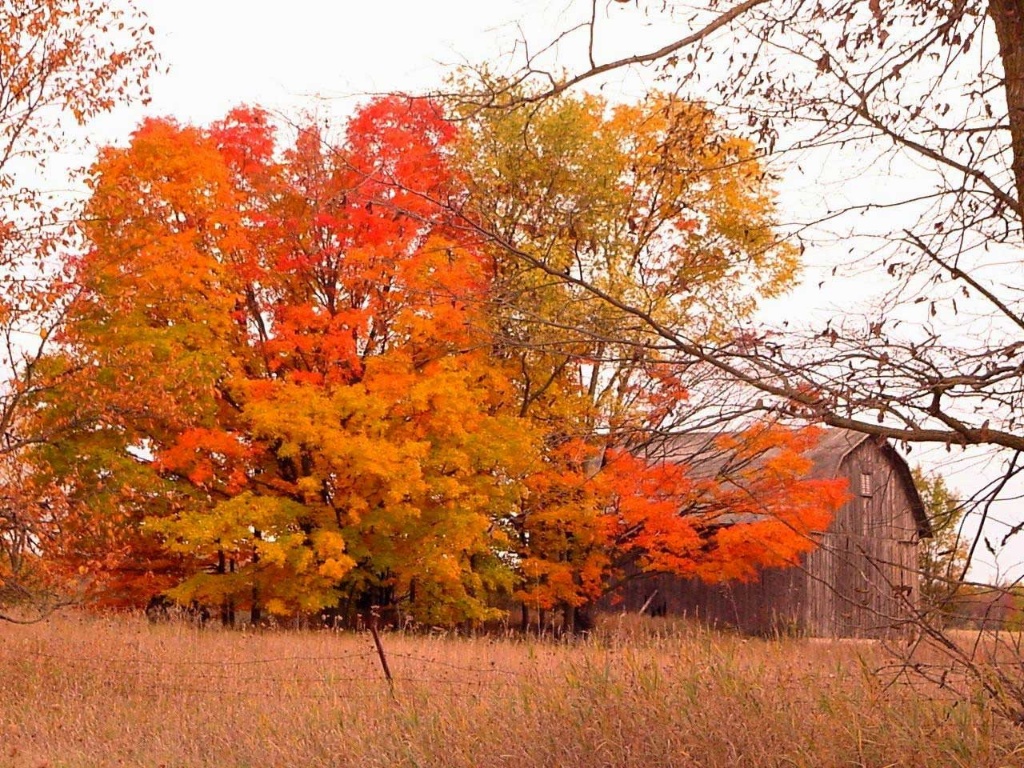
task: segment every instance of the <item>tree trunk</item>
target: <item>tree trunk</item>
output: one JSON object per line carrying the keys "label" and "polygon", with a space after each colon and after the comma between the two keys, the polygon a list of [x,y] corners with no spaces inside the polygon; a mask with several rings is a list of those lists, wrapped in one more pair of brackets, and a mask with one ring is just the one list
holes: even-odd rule
{"label": "tree trunk", "polygon": [[574,636],[586,635],[594,629],[595,625],[592,602],[576,606],[566,605],[563,608],[563,621],[562,630],[565,635]]}
{"label": "tree trunk", "polygon": [[255,585],[252,588],[252,599],[250,619],[250,623],[254,626],[258,626],[262,620],[262,610],[260,602],[260,596],[259,587]]}
{"label": "tree trunk", "polygon": [[[258,581],[259,571],[258,565],[260,561],[259,549],[254,545],[252,557],[253,573],[253,581],[251,595],[251,604],[250,621],[251,625],[255,626],[259,625],[262,620],[262,611],[260,603],[261,597]],[[254,538],[258,543],[262,538],[262,532],[258,529],[254,531]]]}
{"label": "tree trunk", "polygon": [[[232,597],[224,597],[221,602],[220,611],[220,619],[223,627],[235,628],[235,606]],[[228,561],[224,550],[218,550],[217,575],[226,575],[228,572]],[[231,571],[235,570],[233,560],[231,563]]]}
{"label": "tree trunk", "polygon": [[562,634],[571,636],[575,634],[576,630],[575,625],[575,608],[572,606],[567,604],[563,606],[563,613]]}
{"label": "tree trunk", "polygon": [[1024,198],[1024,0],[990,0],[988,13],[995,26],[1004,70],[1004,82],[1012,150],[1012,167],[1015,183],[1015,194],[1018,215],[1022,215],[1022,202]]}

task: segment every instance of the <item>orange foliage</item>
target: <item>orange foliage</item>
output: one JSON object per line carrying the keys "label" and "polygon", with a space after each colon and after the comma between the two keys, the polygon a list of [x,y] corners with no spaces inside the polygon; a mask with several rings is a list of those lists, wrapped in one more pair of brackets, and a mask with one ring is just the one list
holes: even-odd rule
{"label": "orange foliage", "polygon": [[[400,593],[422,621],[450,621],[491,616],[490,593],[510,580],[497,555],[502,539],[491,523],[536,451],[532,426],[503,413],[510,377],[487,354],[479,299],[488,291],[488,277],[476,252],[449,230],[443,208],[426,201],[453,188],[444,148],[455,131],[428,102],[392,98],[373,102],[349,123],[344,146],[327,147],[315,126],[301,130],[293,147],[278,151],[273,128],[259,109],[237,109],[207,130],[156,119],[143,123],[126,149],[105,149],[95,169],[92,196],[83,226],[92,248],[72,264],[80,292],[61,337],[63,357],[53,363],[74,371],[46,411],[48,419],[83,411],[71,402],[91,392],[89,424],[49,458],[54,473],[63,472],[75,512],[60,555],[71,570],[95,573],[111,600],[145,602],[168,557],[186,578],[170,593],[181,600],[236,604],[278,613],[315,610],[349,598]],[[118,498],[89,493],[112,483],[123,488]],[[116,541],[93,533],[97,525],[124,532]]]}
{"label": "orange foliage", "polygon": [[[71,265],[78,288],[51,367],[60,381],[41,403],[40,417],[72,428],[71,437],[41,450],[39,459],[62,489],[64,529],[47,554],[70,572],[86,574],[108,601],[136,605],[161,589],[179,600],[285,614],[335,607],[351,615],[379,603],[428,623],[448,623],[497,617],[496,594],[510,594],[539,607],[586,606],[635,571],[665,571],[709,579],[748,578],[761,566],[792,564],[843,497],[834,484],[800,479],[815,435],[764,426],[722,441],[745,465],[727,478],[695,478],[684,465],[650,461],[614,444],[602,422],[626,437],[638,418],[656,426],[687,397],[685,384],[667,360],[639,357],[614,375],[617,398],[590,398],[580,372],[601,356],[579,344],[551,367],[508,354],[495,307],[508,276],[457,223],[450,205],[464,194],[451,164],[456,130],[429,101],[385,97],[371,103],[350,120],[341,146],[329,146],[317,126],[303,126],[291,147],[282,150],[266,113],[243,107],[206,129],[153,119],[140,126],[128,147],[105,149],[94,170],[91,199],[82,226],[91,247]],[[715,522],[726,511],[755,521],[723,527]]]}

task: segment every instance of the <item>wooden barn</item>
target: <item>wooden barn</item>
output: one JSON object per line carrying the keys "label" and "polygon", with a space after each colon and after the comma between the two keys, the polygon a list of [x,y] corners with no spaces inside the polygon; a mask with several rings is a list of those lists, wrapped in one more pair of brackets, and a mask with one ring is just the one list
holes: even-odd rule
{"label": "wooden barn", "polygon": [[[764,570],[757,582],[709,584],[667,575],[644,576],[627,582],[618,591],[619,602],[604,601],[607,610],[690,616],[715,626],[729,626],[750,634],[782,633],[824,637],[870,637],[888,634],[905,622],[911,607],[918,605],[918,542],[931,534],[930,524],[906,462],[887,441],[845,430],[825,430],[816,447],[808,455],[812,461],[811,478],[846,477],[851,498],[837,513],[828,530],[817,535],[821,546],[805,556],[799,567]],[[669,459],[684,460],[709,476],[715,472],[713,458],[701,465],[701,456],[714,441],[706,433],[675,440],[668,454]]]}

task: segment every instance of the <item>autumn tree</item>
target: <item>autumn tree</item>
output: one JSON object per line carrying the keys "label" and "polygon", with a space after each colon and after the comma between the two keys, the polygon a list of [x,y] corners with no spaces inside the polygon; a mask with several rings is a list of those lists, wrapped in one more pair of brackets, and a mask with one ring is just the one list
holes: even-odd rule
{"label": "autumn tree", "polygon": [[[722,427],[720,392],[626,311],[595,298],[578,284],[597,286],[623,306],[640,305],[657,321],[712,341],[749,316],[761,300],[782,293],[794,280],[797,253],[775,236],[773,193],[749,142],[729,134],[708,107],[655,94],[641,104],[612,106],[599,97],[557,98],[519,106],[530,90],[511,95],[503,110],[466,109],[459,114],[464,129],[461,158],[469,189],[457,212],[462,226],[483,240],[496,272],[491,314],[496,334],[495,354],[511,362],[520,398],[518,412],[546,432],[545,467],[525,481],[529,492],[506,524],[513,532],[522,584],[516,594],[526,608],[563,611],[567,627],[588,625],[587,608],[625,579],[659,571],[716,580],[757,575],[759,567],[789,565],[811,547],[808,532],[823,528],[842,496],[841,489],[802,481],[799,455],[814,439],[762,424],[732,442],[731,449],[749,458],[778,449],[794,463],[778,474],[755,461],[740,462],[750,474],[695,480],[686,464],[645,459],[664,433]],[[725,508],[746,509],[751,498],[759,507],[756,519],[781,525],[771,536],[772,525],[721,527],[715,521]],[[729,496],[725,488],[744,488],[749,497]],[[761,472],[771,479],[753,489]]]}
{"label": "autumn tree", "polygon": [[59,151],[69,149],[68,123],[80,125],[122,103],[147,96],[144,82],[155,61],[146,17],[129,3],[73,2],[69,0],[10,1],[0,11],[0,203],[4,212],[0,224],[0,328],[3,339],[2,367],[14,374],[0,393],[0,451],[14,451],[28,438],[16,427],[23,395],[35,385],[34,368],[40,353],[40,343],[60,318],[52,306],[59,296],[53,289],[55,250],[69,246],[69,236],[65,226],[71,214],[70,204],[45,187],[48,173],[56,186],[63,169],[49,167],[52,159],[59,166]]}
{"label": "autumn tree", "polygon": [[138,605],[157,591],[224,609],[284,615],[338,606],[350,617],[374,604],[404,608],[419,621],[445,623],[493,616],[491,594],[509,587],[509,573],[498,557],[503,534],[491,522],[513,496],[538,444],[530,426],[507,412],[508,377],[481,341],[476,294],[487,289],[488,274],[481,257],[447,230],[441,209],[426,200],[449,193],[452,183],[445,160],[453,129],[430,103],[396,99],[375,101],[350,120],[341,146],[328,147],[316,126],[303,127],[292,147],[279,151],[266,114],[241,109],[206,129],[161,120],[146,121],[126,148],[109,148],[99,157],[83,228],[90,249],[72,263],[77,291],[49,368],[64,377],[61,388],[39,400],[39,417],[49,424],[81,423],[73,435],[37,453],[73,503],[50,555],[71,569],[92,574],[97,592],[109,603]]}
{"label": "autumn tree", "polygon": [[462,213],[464,224],[484,239],[499,276],[494,304],[506,355],[515,357],[524,385],[523,413],[543,401],[547,390],[563,373],[575,377],[605,427],[630,422],[630,405],[653,410],[647,423],[660,424],[683,402],[684,378],[668,364],[672,355],[641,322],[580,288],[580,284],[595,286],[624,305],[644,307],[651,318],[702,339],[715,339],[750,315],[761,300],[780,295],[793,284],[797,265],[795,249],[779,241],[775,229],[774,193],[750,142],[729,133],[714,112],[703,106],[655,94],[639,104],[612,106],[597,96],[552,98],[538,105],[514,106],[498,111],[469,111],[464,118],[463,163],[469,186]]}
{"label": "autumn tree", "polygon": [[955,498],[942,475],[935,473],[927,474],[919,467],[913,471],[913,477],[931,524],[933,536],[922,544],[919,559],[922,598],[927,604],[947,613],[951,613],[951,602],[966,574],[969,540],[963,529],[963,510],[961,502]]}
{"label": "autumn tree", "polygon": [[156,59],[150,41],[153,32],[142,13],[130,2],[112,3],[64,0],[9,0],[0,9],[0,305],[0,464],[0,591],[0,610],[12,597],[23,603],[44,588],[37,568],[36,542],[49,531],[47,506],[53,503],[53,489],[39,488],[22,465],[21,452],[28,445],[53,437],[53,433],[29,429],[25,403],[50,383],[39,369],[46,342],[62,319],[67,295],[59,290],[58,253],[70,247],[74,239],[67,226],[74,215],[74,204],[56,191],[67,186],[64,152],[73,147],[72,125],[81,125],[118,105],[146,96],[145,80]]}

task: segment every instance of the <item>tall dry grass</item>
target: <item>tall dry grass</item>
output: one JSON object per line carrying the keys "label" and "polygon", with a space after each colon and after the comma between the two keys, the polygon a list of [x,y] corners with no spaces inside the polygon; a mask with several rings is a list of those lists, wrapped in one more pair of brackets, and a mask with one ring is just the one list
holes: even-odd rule
{"label": "tall dry grass", "polygon": [[885,652],[875,644],[748,640],[656,621],[643,624],[609,621],[595,639],[576,644],[520,639],[382,636],[396,683],[391,697],[369,636],[323,632],[230,632],[148,624],[140,619],[101,619],[71,616],[27,627],[0,626],[0,766],[510,766],[751,766],[960,766],[974,768],[1024,765],[1024,736],[983,705],[931,698],[897,684],[886,688],[871,671],[886,664]]}

